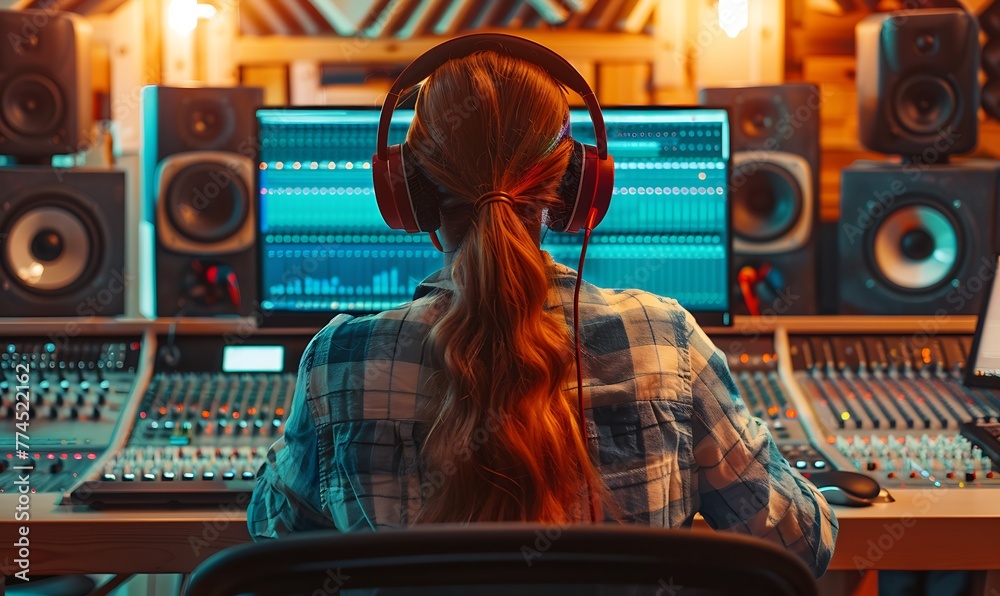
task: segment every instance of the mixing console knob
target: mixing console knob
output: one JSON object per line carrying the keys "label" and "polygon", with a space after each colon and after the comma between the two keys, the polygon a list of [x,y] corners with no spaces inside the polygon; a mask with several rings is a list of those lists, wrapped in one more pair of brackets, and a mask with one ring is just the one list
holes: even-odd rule
{"label": "mixing console knob", "polygon": [[52,474],[56,474],[62,471],[64,467],[63,461],[60,459],[56,459],[50,466],[50,471]]}
{"label": "mixing console knob", "polygon": [[10,464],[9,460],[3,459],[1,460],[0,461],[0,473],[4,472],[5,471],[9,468]]}

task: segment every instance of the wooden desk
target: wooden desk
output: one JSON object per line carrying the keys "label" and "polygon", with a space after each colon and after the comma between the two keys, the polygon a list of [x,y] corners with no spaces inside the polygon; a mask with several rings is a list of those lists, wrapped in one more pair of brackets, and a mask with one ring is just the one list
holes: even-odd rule
{"label": "wooden desk", "polygon": [[[179,511],[93,511],[83,507],[56,507],[54,495],[35,495],[32,501],[30,527],[30,575],[81,573],[188,573],[216,551],[249,541],[244,512],[223,508]],[[931,569],[1000,570],[1000,497],[995,490],[897,490],[893,494],[897,502],[862,508],[835,508],[840,522],[840,533],[830,570],[901,569]],[[8,575],[16,571],[12,547],[20,522],[15,522],[10,495],[0,495],[0,532],[4,545],[3,574]],[[697,531],[712,531],[699,516],[694,526]]]}

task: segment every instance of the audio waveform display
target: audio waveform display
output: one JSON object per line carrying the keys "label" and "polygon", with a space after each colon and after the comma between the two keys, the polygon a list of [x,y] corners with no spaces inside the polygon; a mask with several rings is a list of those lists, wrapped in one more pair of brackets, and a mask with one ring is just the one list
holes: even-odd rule
{"label": "audio waveform display", "polygon": [[[409,301],[420,281],[444,265],[442,256],[431,247],[425,236],[390,230],[380,216],[371,179],[371,156],[374,151],[379,112],[376,108],[290,110],[258,110],[261,141],[259,171],[262,307],[268,310],[298,313],[375,312]],[[726,111],[707,108],[681,109],[606,108],[604,112],[609,138],[609,151],[615,159],[616,177],[611,207],[602,224],[592,234],[584,275],[586,280],[604,288],[639,288],[676,299],[706,324],[729,323],[729,132]],[[557,261],[576,268],[583,236],[543,232],[542,246]],[[571,133],[578,141],[594,144],[594,133],[586,110],[571,110]],[[401,109],[393,115],[389,142],[403,142],[413,112]]]}

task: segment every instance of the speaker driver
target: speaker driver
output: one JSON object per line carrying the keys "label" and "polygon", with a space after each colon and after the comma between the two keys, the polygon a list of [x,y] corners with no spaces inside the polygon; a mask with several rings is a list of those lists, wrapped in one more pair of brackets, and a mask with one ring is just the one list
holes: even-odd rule
{"label": "speaker driver", "polygon": [[61,207],[47,206],[30,209],[15,219],[9,228],[4,261],[9,275],[27,289],[44,293],[54,293],[71,289],[80,280],[87,279],[90,264],[99,261],[93,254],[95,248],[90,228],[77,214]]}
{"label": "speaker driver", "polygon": [[925,75],[917,75],[909,78],[900,84],[896,96],[897,113],[901,124],[912,133],[919,135],[928,135],[935,134],[954,117],[957,101],[956,96],[950,84],[943,78]]}
{"label": "speaker driver", "polygon": [[192,164],[178,172],[168,187],[166,199],[167,213],[174,227],[179,233],[196,242],[208,243],[221,241],[233,235],[245,223],[249,210],[249,190],[242,179],[227,169],[224,164],[209,164]]}
{"label": "speaker driver", "polygon": [[736,235],[745,240],[755,242],[765,242],[779,238],[790,232],[797,225],[803,206],[803,195],[802,190],[795,178],[785,169],[773,163],[767,162],[751,162],[735,168],[733,179],[735,183],[732,200],[733,204],[733,228]]}
{"label": "speaker driver", "polygon": [[775,100],[760,98],[753,98],[745,102],[741,107],[740,127],[744,135],[751,138],[765,138],[771,136],[778,122],[782,115]]}
{"label": "speaker driver", "polygon": [[185,100],[182,104],[181,109],[177,110],[178,129],[183,140],[193,149],[214,149],[229,141],[235,126],[234,111],[229,102],[214,98],[197,98]]}
{"label": "speaker driver", "polygon": [[937,209],[926,205],[912,205],[899,209],[888,215],[879,227],[874,238],[874,250],[875,270],[890,283],[908,290],[922,291],[938,286],[952,277],[960,259],[959,238],[954,224],[949,217]]}
{"label": "speaker driver", "polygon": [[52,79],[36,74],[22,74],[12,78],[3,91],[0,103],[4,117],[9,127],[18,134],[29,137],[43,136],[53,133],[64,115],[62,95]]}

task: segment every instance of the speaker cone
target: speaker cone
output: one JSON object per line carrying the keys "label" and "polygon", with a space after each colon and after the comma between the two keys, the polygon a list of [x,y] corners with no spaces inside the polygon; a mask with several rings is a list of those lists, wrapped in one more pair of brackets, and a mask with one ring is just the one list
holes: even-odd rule
{"label": "speaker cone", "polygon": [[169,185],[166,198],[166,208],[168,216],[177,232],[196,242],[209,243],[221,241],[231,236],[240,229],[248,215],[250,207],[250,193],[241,177],[221,163],[192,164],[179,171]]}
{"label": "speaker cone", "polygon": [[952,220],[940,210],[927,205],[910,205],[895,210],[884,219],[876,231],[873,250],[876,270],[887,281],[899,287],[910,290],[926,290],[934,288],[951,278],[961,258],[958,233]]}
{"label": "speaker cone", "polygon": [[937,134],[954,116],[957,103],[955,94],[950,84],[943,78],[925,75],[919,75],[908,78],[900,84],[896,96],[897,113],[901,124],[912,133],[920,135]]}
{"label": "speaker cone", "polygon": [[222,99],[208,98],[200,98],[184,101],[177,112],[179,134],[192,149],[206,149],[217,148],[226,142],[233,133],[235,123],[233,109],[229,102]]}
{"label": "speaker cone", "polygon": [[792,230],[798,221],[803,207],[803,198],[802,191],[795,179],[787,170],[775,164],[767,162],[751,162],[735,168],[733,179],[734,183],[732,200],[733,206],[733,229],[737,236],[750,242],[765,242],[779,238]]}
{"label": "speaker cone", "polygon": [[62,96],[56,84],[49,78],[35,74],[22,74],[12,78],[5,87],[0,98],[0,105],[5,120],[10,129],[23,136],[43,136],[54,132],[63,115],[63,105]]}
{"label": "speaker cone", "polygon": [[27,289],[44,293],[56,293],[69,290],[82,281],[89,278],[88,272],[99,260],[92,227],[77,212],[55,205],[31,208],[13,219],[7,231],[8,235],[3,260],[9,275]]}
{"label": "speaker cone", "polygon": [[746,136],[752,138],[762,138],[771,136],[783,112],[779,107],[777,99],[753,98],[743,103],[740,109],[740,127]]}

